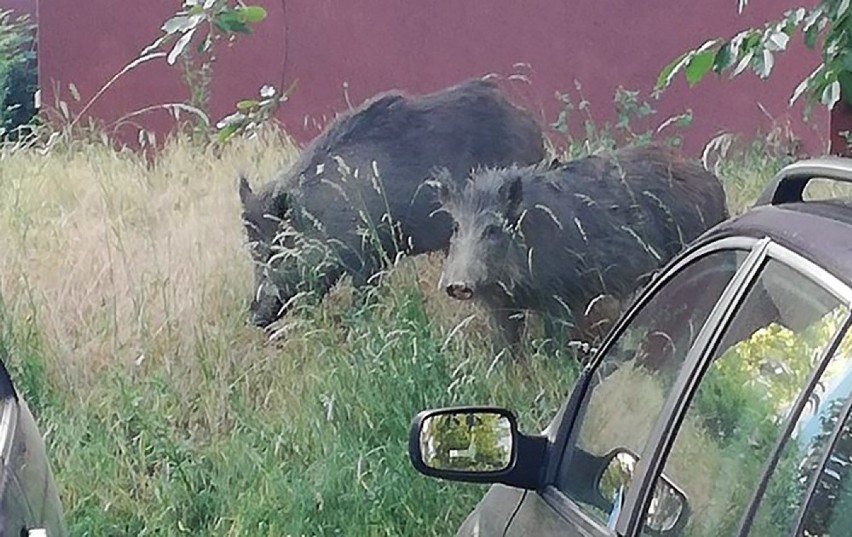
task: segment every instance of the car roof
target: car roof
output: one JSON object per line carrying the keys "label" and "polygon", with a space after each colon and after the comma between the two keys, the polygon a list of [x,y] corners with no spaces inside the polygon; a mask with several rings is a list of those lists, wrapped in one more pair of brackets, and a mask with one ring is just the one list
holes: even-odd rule
{"label": "car roof", "polygon": [[717,225],[699,240],[703,244],[723,237],[734,236],[767,237],[826,269],[852,288],[852,201],[831,200],[822,202],[805,202],[779,206],[765,206],[757,207],[744,214]]}
{"label": "car roof", "polygon": [[801,161],[786,167],[775,176],[749,211],[717,225],[702,236],[696,243],[704,244],[725,237],[734,236],[767,237],[804,257],[827,270],[844,283],[852,288],[852,199],[837,198],[817,201],[803,201],[803,192],[809,180],[815,178],[825,178],[841,182],[852,183],[852,158],[824,157]]}

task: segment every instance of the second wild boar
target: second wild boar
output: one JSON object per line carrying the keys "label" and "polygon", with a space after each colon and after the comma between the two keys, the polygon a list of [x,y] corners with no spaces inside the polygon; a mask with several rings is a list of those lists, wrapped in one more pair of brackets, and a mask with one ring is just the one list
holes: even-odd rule
{"label": "second wild boar", "polygon": [[627,148],[563,163],[479,170],[461,188],[449,172],[438,173],[437,182],[443,209],[452,216],[455,225],[440,284],[451,298],[477,301],[490,312],[499,345],[515,346],[519,342],[525,310],[543,314],[546,333],[550,338],[570,336],[588,341],[604,333],[592,324],[605,321],[614,322],[634,293],[650,280],[651,275],[681,251],[685,245],[728,216],[725,193],[719,180],[700,166],[683,159],[668,147],[654,145],[641,148]]}

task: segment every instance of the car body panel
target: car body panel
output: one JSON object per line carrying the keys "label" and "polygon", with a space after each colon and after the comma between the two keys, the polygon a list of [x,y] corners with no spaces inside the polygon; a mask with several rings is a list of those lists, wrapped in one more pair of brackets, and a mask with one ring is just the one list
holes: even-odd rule
{"label": "car body panel", "polygon": [[0,471],[0,535],[26,535],[33,530],[45,530],[48,537],[63,537],[68,534],[58,492],[47,456],[43,438],[39,430],[34,417],[28,406],[15,390],[4,364],[0,359],[0,460],[2,464]]}
{"label": "car body panel", "polygon": [[456,536],[461,537],[488,536],[492,535],[501,536],[509,523],[513,514],[525,495],[527,491],[501,484],[497,484],[490,487],[488,491],[470,514],[466,518],[457,531]]}
{"label": "car body panel", "polygon": [[590,518],[559,491],[553,487],[548,487],[540,493],[529,493],[509,526],[506,535],[516,537],[531,535],[556,535],[570,537],[606,537],[615,535],[613,531],[602,527],[595,521]]}
{"label": "car body panel", "polygon": [[26,500],[31,516],[26,529],[43,528],[48,530],[49,537],[60,537],[67,534],[59,496],[41,434],[27,404],[19,399],[18,409],[19,413],[18,424],[12,456],[11,467],[15,469],[14,478]]}

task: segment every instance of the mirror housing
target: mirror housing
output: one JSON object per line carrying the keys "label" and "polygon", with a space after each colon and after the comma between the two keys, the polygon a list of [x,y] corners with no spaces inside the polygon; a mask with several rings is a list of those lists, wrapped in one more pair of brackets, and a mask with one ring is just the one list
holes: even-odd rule
{"label": "mirror housing", "polygon": [[510,411],[499,407],[470,406],[442,408],[423,411],[417,414],[412,421],[409,437],[409,457],[415,469],[424,475],[448,480],[481,483],[500,483],[523,489],[537,489],[541,484],[547,444],[547,439],[542,436],[528,436],[518,432],[516,416]]}
{"label": "mirror housing", "polygon": [[[661,474],[654,489],[644,526],[650,534],[663,536],[670,535],[679,535],[685,525],[689,515],[689,504],[685,493],[665,476]],[[622,506],[616,506],[615,502],[624,500],[624,487],[631,481],[636,464],[639,460],[638,455],[625,448],[616,448],[604,457],[604,462],[601,466],[601,472],[596,481],[596,491],[598,495],[611,510],[611,515],[616,515]]]}

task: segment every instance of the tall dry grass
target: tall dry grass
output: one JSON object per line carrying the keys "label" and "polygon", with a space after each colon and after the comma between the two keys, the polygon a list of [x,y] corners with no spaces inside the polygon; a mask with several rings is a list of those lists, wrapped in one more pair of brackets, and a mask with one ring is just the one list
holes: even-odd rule
{"label": "tall dry grass", "polygon": [[[271,129],[252,140],[236,140],[220,154],[180,138],[172,139],[154,163],[96,140],[55,144],[49,151],[23,147],[0,148],[0,346],[19,386],[33,408],[47,442],[72,535],[141,535],[189,532],[205,535],[445,535],[453,531],[484,490],[480,487],[439,482],[417,475],[408,463],[406,449],[408,420],[420,409],[448,404],[497,404],[518,410],[523,429],[534,432],[545,426],[571,388],[579,366],[571,358],[534,353],[523,367],[489,351],[483,314],[445,298],[437,288],[441,255],[407,259],[391,270],[374,303],[360,309],[350,308],[346,281],[319,306],[286,317],[283,336],[273,341],[244,321],[252,285],[251,266],[243,242],[235,177],[244,172],[258,185],[296,156],[295,147]],[[772,160],[757,153],[723,161],[724,179],[739,208],[769,179]]]}
{"label": "tall dry grass", "polygon": [[488,350],[482,314],[448,300],[436,289],[441,256],[406,259],[392,270],[373,304],[358,311],[350,308],[346,281],[320,306],[286,318],[284,336],[274,341],[244,321],[253,278],[245,247],[235,178],[246,172],[255,184],[265,181],[297,154],[293,145],[270,129],[256,139],[236,141],[220,154],[177,137],[154,163],[130,152],[118,152],[98,140],[56,144],[49,150],[8,146],[0,151],[0,348],[44,432],[72,535],[137,535],[193,531],[198,534],[257,535],[307,534],[444,535],[452,530],[481,493],[481,488],[437,483],[417,475],[406,461],[407,421],[421,408],[453,403],[494,403],[519,408],[523,425],[542,428],[571,386],[577,363],[542,358],[520,369]]}

